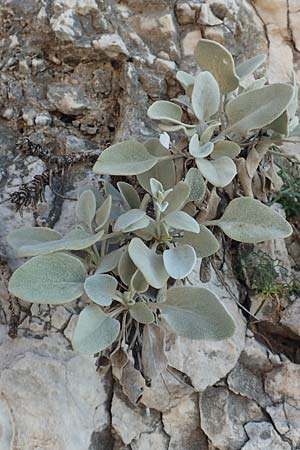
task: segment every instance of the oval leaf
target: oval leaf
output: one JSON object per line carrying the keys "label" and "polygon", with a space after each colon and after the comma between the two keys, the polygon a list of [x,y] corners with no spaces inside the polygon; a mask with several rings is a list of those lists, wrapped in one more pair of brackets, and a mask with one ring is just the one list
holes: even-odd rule
{"label": "oval leaf", "polygon": [[153,322],[154,320],[154,316],[152,312],[146,304],[142,302],[138,302],[131,306],[129,310],[131,315],[137,322],[145,324],[149,324]]}
{"label": "oval leaf", "polygon": [[137,269],[129,255],[128,250],[128,248],[126,248],[120,258],[118,266],[118,272],[121,279],[123,283],[129,286],[133,276],[135,273]]}
{"label": "oval leaf", "polygon": [[125,182],[118,182],[117,185],[121,195],[124,201],[128,206],[130,208],[134,208],[138,209],[140,205],[140,199],[138,194],[134,188],[133,187],[133,186]]}
{"label": "oval leaf", "polygon": [[278,118],[274,120],[271,124],[267,125],[267,128],[269,128],[276,132],[277,133],[287,136],[288,136],[289,132],[289,116],[287,111],[284,111]]}
{"label": "oval leaf", "polygon": [[34,256],[44,254],[48,254],[63,250],[82,250],[87,248],[91,246],[101,239],[104,232],[100,231],[95,234],[90,234],[79,228],[73,230],[67,234],[64,238],[50,241],[31,243],[32,241],[28,244],[25,241],[24,245],[20,246],[18,250],[18,256]]}
{"label": "oval leaf", "polygon": [[176,78],[180,83],[185,90],[194,84],[195,81],[195,77],[184,71],[178,71],[176,74]]}
{"label": "oval leaf", "polygon": [[149,287],[149,285],[147,281],[143,275],[138,269],[134,274],[131,280],[130,287],[133,291],[142,293],[147,291]]}
{"label": "oval leaf", "polygon": [[228,93],[236,89],[239,84],[239,77],[236,75],[234,63],[232,56],[228,50],[218,43],[207,39],[201,39],[198,43],[195,50],[195,59],[200,68],[211,73],[216,80],[222,93]]}
{"label": "oval leaf", "polygon": [[120,328],[119,322],[115,319],[110,318],[109,316],[103,313],[97,305],[87,305],[80,314],[73,334],[72,343],[74,350],[84,353],[91,353],[93,354],[101,351],[108,347],[115,341],[118,336]]}
{"label": "oval leaf", "polygon": [[155,288],[159,289],[163,287],[169,278],[167,273],[164,267],[162,255],[158,255],[154,251],[150,249],[138,238],[134,238],[130,243],[128,247],[129,255],[132,260],[137,268],[141,271],[148,283]]}
{"label": "oval leaf", "polygon": [[84,266],[78,258],[62,253],[56,253],[58,254],[38,256],[31,259],[18,268],[13,274],[9,282],[8,288],[10,293],[23,300],[34,303],[51,304],[59,304],[71,302],[82,295],[83,291],[83,286],[86,276],[86,271]]}
{"label": "oval leaf", "polygon": [[228,185],[236,175],[237,171],[235,163],[228,157],[224,156],[210,161],[202,158],[196,159],[196,163],[198,168],[204,177],[212,184],[217,187],[223,187]]}
{"label": "oval leaf", "polygon": [[202,133],[200,137],[201,143],[204,144],[208,143],[212,137],[214,133],[214,131],[222,124],[219,122],[215,122],[208,126],[207,127]]}
{"label": "oval leaf", "polygon": [[122,247],[118,249],[110,252],[106,255],[102,257],[101,258],[99,265],[98,265],[95,273],[105,273],[111,271],[117,267],[121,256],[123,254],[124,248],[125,247]]}
{"label": "oval leaf", "polygon": [[266,58],[267,57],[263,54],[259,54],[239,64],[236,68],[236,72],[237,74],[241,79],[251,74],[261,66],[264,62]]}
{"label": "oval leaf", "polygon": [[[162,184],[166,190],[174,186],[176,179],[175,166],[173,160],[167,160],[163,161],[160,161],[150,170],[138,175],[137,177],[140,184],[146,191],[151,192],[150,185],[150,179],[154,178],[162,183]],[[153,138],[145,142],[145,146],[150,154],[156,157],[170,156],[169,150],[162,146],[158,139]]]}
{"label": "oval leaf", "polygon": [[271,239],[284,238],[288,236],[292,233],[292,227],[282,216],[270,208],[264,205],[260,201],[247,197],[235,198],[230,202],[223,216],[218,220],[209,222],[211,224],[218,225],[223,231],[227,235],[234,240],[247,243],[256,243]]}
{"label": "oval leaf", "polygon": [[86,224],[87,224],[90,229],[91,229],[92,222],[95,216],[96,210],[96,199],[94,194],[92,190],[86,190],[81,193],[81,194],[76,205],[76,214],[79,219]]}
{"label": "oval leaf", "polygon": [[192,104],[193,110],[197,118],[201,121],[205,121],[207,120],[218,111],[220,102],[220,93],[218,84],[216,80],[210,72],[202,72],[195,77],[195,81],[192,93]]}
{"label": "oval leaf", "polygon": [[113,196],[109,195],[108,196],[103,203],[98,209],[96,212],[96,216],[95,219],[97,226],[96,231],[97,231],[104,227],[108,221],[110,217],[112,206],[112,197]]}
{"label": "oval leaf", "polygon": [[115,295],[118,283],[117,283],[116,279],[109,275],[103,274],[96,274],[89,277],[85,280],[84,287],[86,293],[91,300],[99,305],[103,306],[107,306],[111,304],[113,296]]}
{"label": "oval leaf", "polygon": [[259,129],[269,124],[280,116],[287,107],[291,100],[293,95],[293,87],[286,84],[277,83],[259,89],[255,89],[241,94],[235,98],[229,101],[226,107],[226,112],[229,122],[229,128],[227,128],[226,132],[233,130],[243,135],[247,135],[248,132],[255,129]]}
{"label": "oval leaf", "polygon": [[134,175],[145,172],[154,166],[158,161],[158,159],[150,154],[146,149],[144,145],[134,140],[130,140],[115,144],[104,150],[93,167],[93,171],[98,174],[119,175]]}
{"label": "oval leaf", "polygon": [[210,154],[211,158],[216,159],[225,156],[230,158],[233,159],[239,154],[241,149],[240,149],[239,145],[234,142],[230,141],[224,141],[226,140],[222,141],[219,141],[215,143],[213,152]]}
{"label": "oval leaf", "polygon": [[177,247],[167,250],[163,251],[163,259],[166,270],[170,276],[175,279],[182,279],[189,275],[192,271],[195,265],[197,260],[195,251],[192,246],[188,245],[182,245],[184,246]]}
{"label": "oval leaf", "polygon": [[191,189],[189,185],[189,184],[186,183],[182,181],[181,181],[174,186],[172,191],[166,196],[165,200],[168,204],[168,206],[165,212],[165,214],[169,213],[173,211],[179,210],[184,206],[186,202],[189,197]]}
{"label": "oval leaf", "polygon": [[182,110],[179,106],[171,102],[162,100],[161,101],[157,101],[152,104],[148,109],[147,113],[149,118],[156,120],[165,121],[171,123],[181,124]]}
{"label": "oval leaf", "polygon": [[190,194],[187,200],[187,201],[191,201],[200,202],[204,198],[206,190],[206,185],[204,179],[201,174],[199,170],[196,168],[192,168],[187,172],[184,182],[190,185]]}
{"label": "oval leaf", "polygon": [[181,286],[168,289],[166,301],[159,305],[162,312],[162,316],[177,335],[186,337],[191,339],[222,340],[231,337],[235,330],[235,322],[224,306],[214,294],[205,288],[195,287]]}
{"label": "oval leaf", "polygon": [[145,226],[139,226],[139,222],[146,217],[146,213],[144,210],[140,209],[131,209],[131,210],[119,216],[114,225],[113,230],[113,231],[118,232],[123,232],[132,231],[135,229],[143,228],[147,226],[149,222],[150,221],[145,221]]}
{"label": "oval leaf", "polygon": [[198,222],[192,217],[188,214],[182,211],[174,211],[165,216],[163,220],[168,226],[174,229],[179,230],[191,231],[192,232],[197,233],[201,230],[200,229]]}
{"label": "oval leaf", "polygon": [[205,227],[201,224],[199,233],[193,233],[185,231],[183,236],[179,238],[173,238],[177,243],[183,245],[188,244],[193,247],[195,251],[198,258],[204,258],[210,256],[218,251],[220,246],[218,241],[210,230]]}
{"label": "oval leaf", "polygon": [[214,148],[214,144],[211,142],[206,143],[201,145],[199,142],[198,134],[194,134],[191,139],[189,145],[189,152],[193,157],[198,158],[204,158],[208,156],[212,153]]}
{"label": "oval leaf", "polygon": [[8,244],[16,250],[20,249],[24,246],[36,246],[45,243],[62,239],[62,235],[58,232],[49,228],[45,227],[23,227],[12,231],[8,234],[7,239]]}

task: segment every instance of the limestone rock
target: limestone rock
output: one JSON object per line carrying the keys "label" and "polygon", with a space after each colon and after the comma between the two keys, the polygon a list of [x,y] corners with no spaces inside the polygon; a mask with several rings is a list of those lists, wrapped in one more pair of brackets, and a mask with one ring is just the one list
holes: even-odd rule
{"label": "limestone rock", "polygon": [[271,402],[264,390],[263,378],[265,373],[266,373],[272,369],[272,364],[268,357],[266,348],[261,345],[253,338],[247,338],[245,347],[241,354],[238,362],[234,368],[230,373],[227,380],[229,388],[236,394],[256,401],[260,406],[265,407],[271,404]]}
{"label": "limestone rock", "polygon": [[57,83],[53,83],[48,85],[47,96],[52,108],[59,111],[64,114],[69,115],[77,115],[85,111],[89,106],[88,100],[85,92],[83,88],[78,86],[71,86]]}
{"label": "limestone rock", "polygon": [[122,54],[127,55],[129,54],[128,50],[124,42],[118,34],[104,34],[99,38],[97,39],[92,41],[92,44],[95,49],[104,51],[108,56],[113,57],[117,56],[118,54]]}
{"label": "limestone rock", "polygon": [[277,431],[283,436],[291,441],[293,446],[297,449],[300,445],[300,413],[299,409],[292,406],[287,402],[278,404],[267,407],[267,411],[270,415],[275,426]]}
{"label": "limestone rock", "polygon": [[[7,330],[6,326],[0,326],[1,353],[0,364],[1,368],[0,381],[0,388],[2,393],[0,412],[0,442],[4,442],[3,450],[12,448],[5,443],[11,440],[13,449],[31,450],[35,448],[42,448],[46,450],[79,450],[88,449],[93,431],[100,432],[108,426],[109,416],[105,406],[108,396],[108,392],[105,381],[97,375],[92,357],[74,353],[61,335],[53,334],[41,339],[36,339],[20,334],[19,338],[12,340],[7,337]],[[8,409],[11,414],[2,415]],[[82,380],[89,380],[85,384]]]}
{"label": "limestone rock", "polygon": [[286,308],[281,316],[281,318],[280,322],[284,325],[290,329],[296,334],[300,336],[300,319],[299,321],[300,313],[300,298],[297,298],[293,303]]}
{"label": "limestone rock", "polygon": [[265,379],[265,389],[267,393],[270,397],[274,403],[285,401],[296,408],[300,408],[300,366],[296,364],[289,362],[285,362],[276,367],[271,371],[267,375]]}
{"label": "limestone rock", "polygon": [[247,441],[247,436],[243,425],[250,421],[259,421],[264,419],[264,413],[254,401],[234,394],[224,387],[210,387],[201,395],[200,404],[201,426],[205,433],[216,447],[220,450],[240,450],[242,445]]}
{"label": "limestone rock", "polygon": [[193,395],[195,396],[184,399],[174,408],[163,414],[164,431],[170,436],[169,450],[203,450],[207,449],[207,439],[200,426],[199,413],[199,407],[197,395]]}
{"label": "limestone rock", "polygon": [[15,431],[13,424],[13,418],[9,407],[5,398],[3,394],[1,394],[0,401],[0,445],[2,450],[11,450],[14,439]]}
{"label": "limestone rock", "polygon": [[144,407],[138,408],[125,402],[125,397],[122,393],[120,388],[116,388],[114,393],[112,401],[111,411],[112,415],[112,427],[126,445],[138,440],[143,433],[150,433],[156,429],[159,422],[159,415],[153,410],[149,415]]}
{"label": "limestone rock", "polygon": [[258,422],[252,422],[245,424],[245,430],[250,439],[242,448],[241,450],[279,450],[292,450],[291,446],[279,436],[270,423],[266,422],[256,423]]}

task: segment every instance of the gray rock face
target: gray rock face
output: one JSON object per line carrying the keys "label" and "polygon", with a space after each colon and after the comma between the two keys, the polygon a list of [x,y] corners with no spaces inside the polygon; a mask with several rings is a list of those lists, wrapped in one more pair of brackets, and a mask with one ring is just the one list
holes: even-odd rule
{"label": "gray rock face", "polygon": [[[181,338],[168,337],[167,348],[170,368],[159,376],[152,387],[146,387],[140,407],[130,405],[118,382],[109,376],[102,378],[96,372],[93,358],[73,353],[70,342],[81,302],[55,308],[20,305],[21,324],[17,339],[7,337],[8,326],[12,333],[14,314],[19,314],[6,289],[10,269],[14,270],[19,263],[7,245],[5,237],[12,228],[34,224],[55,226],[62,233],[73,225],[74,202],[57,198],[46,188],[47,204],[40,204],[35,214],[26,209],[21,218],[6,200],[9,194],[45,170],[44,163],[32,157],[22,158],[16,151],[17,138],[25,136],[59,154],[103,148],[109,144],[135,136],[141,140],[158,135],[158,131],[146,116],[147,108],[154,100],[172,98],[182,91],[175,77],[177,70],[197,71],[192,54],[200,37],[217,40],[230,48],[238,62],[261,52],[268,54],[266,72],[272,82],[289,80],[300,49],[300,18],[298,0],[283,1],[211,0],[188,1],[158,0],[147,2],[140,0],[113,2],[106,0],[13,0],[2,2],[0,14],[1,39],[0,52],[0,317],[0,450],[295,450],[300,448],[300,390],[299,355],[292,360],[285,347],[275,345],[282,335],[271,336],[262,329],[255,333],[248,332],[241,311],[236,305],[240,298],[238,284],[230,270],[230,261],[204,285],[217,293],[238,323],[235,335],[223,343],[194,342]],[[281,330],[290,345],[299,346],[299,298],[280,315]],[[86,184],[98,181],[87,166],[66,172],[63,181],[66,196],[76,196]],[[263,248],[283,260],[290,271],[290,258],[283,241]],[[299,244],[294,241],[289,244],[296,265],[299,254]],[[199,272],[194,271],[193,282],[199,283]],[[62,181],[56,180],[58,190]]]}
{"label": "gray rock face", "polygon": [[76,354],[71,350],[67,341],[59,334],[51,334],[43,339],[30,337],[20,333],[20,337],[13,341],[7,337],[7,327],[1,325],[1,365],[0,386],[1,390],[0,411],[0,435],[1,449],[19,449],[30,450],[34,448],[65,450],[77,450],[88,449],[94,432],[103,432],[109,425],[109,414],[106,406],[109,396],[109,385],[95,372],[93,358]]}

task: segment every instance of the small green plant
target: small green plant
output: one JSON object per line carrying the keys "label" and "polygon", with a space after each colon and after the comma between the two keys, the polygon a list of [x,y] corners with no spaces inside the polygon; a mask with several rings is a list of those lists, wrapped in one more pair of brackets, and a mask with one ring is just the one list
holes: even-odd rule
{"label": "small green plant", "polygon": [[[235,321],[214,293],[204,288],[188,285],[189,278],[199,258],[208,257],[218,250],[219,244],[212,231],[218,226],[228,237],[239,242],[253,243],[289,236],[292,230],[288,222],[276,212],[250,196],[243,196],[241,191],[230,198],[223,196],[227,205],[217,217],[201,220],[198,215],[199,209],[206,205],[210,193],[217,188],[220,195],[237,175],[235,159],[243,148],[242,158],[246,158],[249,151],[262,143],[268,148],[299,127],[295,117],[297,90],[296,84],[282,84],[266,85],[266,78],[248,82],[249,77],[264,61],[263,55],[253,58],[236,67],[230,53],[220,44],[202,39],[197,46],[195,54],[196,60],[203,71],[194,76],[181,71],[176,75],[186,92],[175,101],[157,101],[148,110],[149,117],[158,122],[162,135],[142,143],[134,139],[114,144],[102,152],[93,168],[96,174],[114,176],[136,176],[139,186],[122,181],[114,185],[104,180],[102,192],[89,188],[80,195],[77,205],[77,226],[64,236],[49,228],[26,227],[10,232],[8,241],[21,257],[32,257],[15,271],[10,280],[9,287],[10,293],[28,302],[51,304],[67,303],[85,295],[88,303],[79,315],[72,342],[75,350],[107,356],[114,365],[116,354],[127,354],[123,367],[133,358],[135,367],[147,380],[156,378],[168,365],[164,352],[164,328],[170,329],[178,335],[193,339],[226,339],[234,334]],[[180,144],[174,144],[168,133],[182,133]]]}
{"label": "small green plant", "polygon": [[243,278],[246,278],[248,286],[258,294],[259,294],[263,301],[272,300],[280,301],[280,298],[289,302],[292,296],[300,294],[300,282],[299,277],[289,274],[287,270],[283,265],[282,261],[278,258],[274,259],[268,254],[262,251],[252,252],[254,251],[245,253],[241,256],[240,267],[243,273]]}
{"label": "small green plant", "polygon": [[279,174],[283,182],[283,184],[279,192],[275,197],[273,201],[276,201],[282,205],[286,213],[286,216],[289,218],[299,217],[300,213],[300,163],[295,163],[286,161],[281,164]]}

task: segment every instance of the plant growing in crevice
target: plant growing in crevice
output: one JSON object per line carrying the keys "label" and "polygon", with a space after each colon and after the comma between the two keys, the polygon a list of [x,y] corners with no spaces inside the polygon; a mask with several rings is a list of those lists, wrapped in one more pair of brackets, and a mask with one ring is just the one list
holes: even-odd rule
{"label": "plant growing in crevice", "polygon": [[299,218],[300,212],[300,163],[298,163],[287,161],[283,161],[280,165],[279,175],[282,180],[282,185],[280,190],[274,198],[272,202],[276,201],[282,205],[285,211],[288,218]]}
{"label": "plant growing in crevice", "polygon": [[266,302],[267,301],[275,301],[281,308],[281,302],[290,302],[293,297],[300,295],[300,281],[298,276],[288,271],[281,260],[277,258],[273,258],[266,252],[260,250],[258,251],[247,251],[242,253],[239,264],[239,276],[241,276],[249,288],[261,297],[262,301],[258,310],[254,314],[256,315]]}
{"label": "plant growing in crevice", "polygon": [[[195,57],[202,70],[196,77],[181,71],[176,75],[187,93],[172,102],[162,100],[151,105],[148,111],[149,118],[157,121],[163,133],[160,138],[154,138],[142,143],[132,139],[112,145],[101,153],[93,168],[95,174],[125,177],[115,185],[105,180],[101,191],[91,188],[84,190],[79,197],[76,209],[78,225],[64,236],[49,228],[26,227],[10,232],[8,241],[20,257],[32,257],[14,272],[9,283],[10,293],[29,302],[52,304],[68,303],[80,297],[86,298],[87,304],[81,312],[73,336],[73,348],[79,351],[98,354],[132,377],[142,374],[148,384],[169,365],[164,352],[164,335],[166,329],[186,338],[219,340],[231,337],[235,329],[235,321],[220,300],[210,290],[194,285],[191,277],[198,260],[214,254],[220,246],[213,233],[215,227],[220,228],[226,236],[239,242],[254,243],[291,235],[291,226],[282,216],[256,199],[251,184],[265,156],[273,158],[269,150],[275,142],[283,141],[283,135],[299,132],[296,117],[296,83],[267,85],[265,79],[248,81],[251,74],[264,62],[264,57],[258,56],[236,67],[230,53],[219,44],[201,39],[196,48]],[[169,133],[182,133],[181,140],[171,140]],[[136,176],[137,182],[132,186],[127,177]],[[129,395],[136,402],[141,395]]]}

